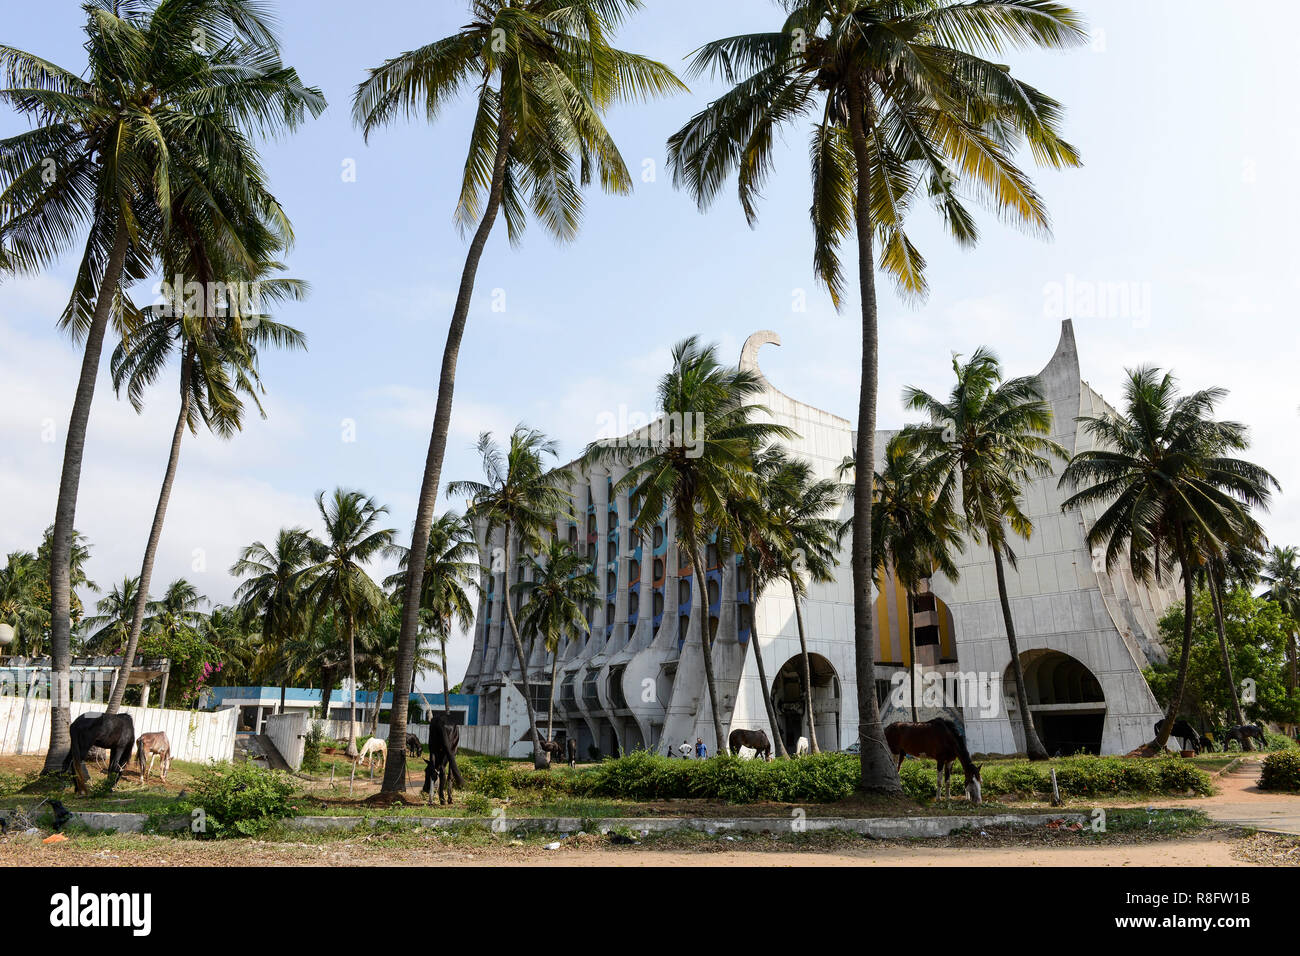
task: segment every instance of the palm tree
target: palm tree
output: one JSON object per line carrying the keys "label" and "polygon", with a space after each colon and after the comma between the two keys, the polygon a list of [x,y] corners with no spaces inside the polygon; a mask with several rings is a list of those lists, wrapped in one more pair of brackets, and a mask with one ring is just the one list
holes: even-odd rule
{"label": "palm tree", "polygon": [[920,452],[923,467],[933,475],[936,508],[955,513],[960,506],[966,533],[975,544],[987,544],[992,553],[1027,754],[1032,761],[1049,757],[1038,737],[1028,705],[1021,660],[1006,585],[1004,562],[1016,570],[1016,558],[1007,532],[1028,540],[1034,526],[1019,504],[1027,481],[1051,474],[1053,457],[1067,459],[1066,449],[1050,438],[1052,414],[1035,377],[1022,377],[1004,381],[1000,364],[994,353],[980,347],[964,365],[956,354],[951,362],[957,380],[945,402],[914,386],[904,389],[903,400],[907,408],[928,413],[930,423],[906,428],[907,441]]}
{"label": "palm tree", "polygon": [[[754,496],[737,496],[726,501],[729,519],[733,527],[742,571],[748,583],[750,609],[758,606],[760,598],[773,581],[782,579],[783,574],[777,559],[780,530],[767,505],[778,492],[770,480],[779,451],[775,446],[756,456],[753,468],[757,485]],[[772,699],[772,686],[768,679],[756,627],[751,632],[751,641],[762,691],[762,697],[778,757],[787,757],[788,753]]]}
{"label": "palm tree", "polygon": [[1228,394],[1222,388],[1210,388],[1180,396],[1174,376],[1149,366],[1128,371],[1124,412],[1082,417],[1078,420],[1095,441],[1096,449],[1075,454],[1059,482],[1078,490],[1062,504],[1064,510],[1093,504],[1105,508],[1086,536],[1090,547],[1105,545],[1107,570],[1124,553],[1136,579],[1157,579],[1177,563],[1184,587],[1184,629],[1178,674],[1163,726],[1152,745],[1157,754],[1164,750],[1181,705],[1186,683],[1194,620],[1194,582],[1199,553],[1213,552],[1242,539],[1241,529],[1250,523],[1250,507],[1266,508],[1276,481],[1264,468],[1226,454],[1248,447],[1245,426],[1211,418],[1216,404]]}
{"label": "palm tree", "polygon": [[1262,596],[1266,599],[1279,604],[1292,622],[1288,651],[1289,673],[1288,687],[1293,690],[1297,685],[1297,666],[1300,655],[1298,650],[1295,624],[1300,621],[1300,554],[1295,547],[1274,546],[1268,553],[1261,579],[1268,587]]}
{"label": "palm tree", "polygon": [[309,546],[312,564],[302,571],[305,581],[303,599],[312,610],[313,626],[315,618],[325,606],[333,609],[346,643],[350,683],[348,756],[356,757],[356,665],[355,638],[357,625],[371,622],[383,607],[385,600],[383,592],[366,571],[364,565],[379,557],[391,555],[395,529],[381,528],[378,523],[388,510],[360,491],[338,488],[327,498],[325,491],[318,493],[316,500],[324,527],[324,537],[310,539]]}
{"label": "palm tree", "polygon": [[[623,195],[633,188],[630,174],[602,119],[607,109],[619,103],[686,89],[665,65],[612,47],[608,38],[641,4],[641,0],[473,0],[471,22],[453,34],[389,60],[371,71],[354,95],[353,118],[366,135],[398,117],[422,114],[432,123],[445,104],[466,88],[476,93],[477,108],[455,216],[463,232],[475,223],[443,352],[435,411],[417,509],[411,549],[424,554],[437,496],[450,420],[457,362],[481,255],[499,213],[504,211],[510,241],[520,241],[529,207],[549,233],[563,242],[576,234],[582,214],[582,188],[595,175],[604,191]],[[386,766],[383,791],[404,790],[405,696],[418,640],[422,563],[409,567],[397,677],[398,694],[389,739],[389,751],[398,757]]]}
{"label": "palm tree", "polygon": [[[420,603],[422,620],[440,645],[441,666],[437,669],[442,673],[444,688],[444,712],[449,712],[449,692],[447,668],[446,645],[453,624],[467,631],[473,622],[474,606],[468,592],[478,587],[479,566],[473,530],[466,518],[450,510],[435,518],[430,525],[425,568],[421,581],[422,593]],[[394,601],[403,602],[409,550],[402,548],[398,572],[383,580],[384,586],[394,590]],[[416,675],[413,668],[412,687]]]}
{"label": "palm tree", "polygon": [[[571,476],[566,469],[545,467],[545,458],[556,456],[557,445],[540,432],[520,424],[514,430],[505,449],[500,448],[487,431],[481,434],[476,448],[481,458],[486,481],[459,481],[448,484],[448,495],[469,497],[468,518],[482,523],[485,540],[490,542],[494,531],[500,528],[503,538],[504,589],[507,596],[511,593],[511,576],[519,559],[511,554],[513,539],[517,537],[522,550],[540,550],[544,532],[553,525],[557,517],[568,512],[570,504],[566,486]],[[535,769],[547,769],[550,756],[542,749],[535,710],[529,686],[526,657],[512,601],[507,599],[504,603],[515,650],[533,740]],[[509,681],[509,673],[503,673],[503,680]]]}
{"label": "palm tree", "polygon": [[254,0],[197,0],[189,3],[99,2],[85,5],[88,65],[84,71],[68,70],[24,51],[0,45],[0,60],[5,76],[0,98],[33,121],[33,129],[0,142],[0,207],[12,211],[0,225],[0,269],[25,275],[39,272],[74,245],[84,228],[86,239],[74,287],[59,323],[84,342],[82,365],[68,426],[56,508],[50,569],[52,670],[57,693],[52,712],[45,772],[58,772],[69,747],[67,684],[70,675],[72,586],[69,575],[77,496],[88,421],[104,339],[111,319],[121,331],[137,318],[124,287],[145,278],[157,253],[172,232],[172,197],[183,197],[193,207],[192,221],[210,222],[235,251],[240,245],[229,212],[217,200],[230,192],[222,186],[236,181],[247,195],[261,190],[265,177],[247,145],[249,135],[290,129],[326,105],[320,91],[302,86],[295,71],[281,65],[271,24]]}
{"label": "palm tree", "polygon": [[282,653],[286,661],[286,670],[293,679],[301,679],[310,686],[319,680],[322,690],[320,720],[328,720],[330,698],[346,656],[340,643],[335,610],[325,606],[316,614],[308,614],[305,626],[291,633],[285,642]]}
{"label": "palm tree", "polygon": [[952,582],[959,580],[959,570],[952,556],[953,549],[961,551],[961,534],[956,515],[936,500],[936,477],[903,433],[892,436],[886,446],[883,467],[875,472],[873,479],[874,498],[872,510],[873,567],[878,589],[883,593],[891,571],[906,591],[908,619],[909,679],[912,721],[918,720],[916,701],[917,680],[914,603],[920,585],[938,569]]}
{"label": "palm tree", "polygon": [[42,572],[42,566],[34,553],[22,551],[8,553],[5,566],[0,569],[0,622],[13,627],[21,648],[49,628],[48,608],[43,605],[40,595]]}
{"label": "palm tree", "polygon": [[529,555],[526,560],[530,573],[529,578],[515,585],[514,591],[525,600],[519,614],[519,628],[531,641],[540,637],[551,658],[550,690],[547,719],[547,741],[553,740],[553,712],[556,672],[562,639],[590,631],[583,609],[597,599],[597,581],[588,561],[567,543],[551,537],[539,555]]}
{"label": "palm tree", "polygon": [[765,456],[761,471],[764,490],[764,507],[777,530],[775,560],[784,580],[791,588],[800,643],[805,715],[807,719],[810,749],[819,753],[811,679],[811,666],[802,611],[802,598],[806,597],[808,582],[826,583],[833,582],[839,536],[839,523],[827,515],[839,507],[842,495],[839,483],[828,479],[815,479],[811,465],[804,459],[792,457],[777,448]]}
{"label": "palm tree", "polygon": [[[774,440],[796,437],[790,428],[755,420],[771,413],[754,401],[763,390],[763,383],[752,371],[725,366],[718,360],[716,345],[702,346],[694,335],[674,346],[671,370],[658,383],[658,410],[662,416],[644,437],[595,441],[586,448],[585,460],[598,465],[617,463],[629,469],[615,486],[615,492],[627,492],[635,503],[632,534],[646,535],[665,512],[675,519],[676,544],[689,558],[698,595],[697,609],[706,609],[704,546],[715,535],[718,553],[728,553],[734,530],[728,511],[728,502],[758,494],[753,471],[754,454]],[[726,743],[713,665],[713,635],[705,611],[699,611],[702,652],[718,754],[723,753]]]}
{"label": "palm tree", "polygon": [[113,585],[108,594],[96,603],[98,614],[83,620],[83,627],[93,632],[81,643],[83,651],[94,653],[113,653],[126,646],[130,628],[132,611],[136,607],[139,583],[138,578],[128,576],[119,584]]}
{"label": "palm tree", "polygon": [[234,593],[238,610],[248,622],[260,618],[261,643],[264,649],[276,649],[280,665],[277,669],[281,690],[280,713],[285,711],[286,688],[289,680],[285,647],[290,637],[303,623],[307,613],[302,601],[302,573],[311,560],[311,541],[309,533],[303,527],[281,528],[271,548],[259,540],[244,548],[239,559],[231,566],[229,574],[244,579]]}
{"label": "palm tree", "polygon": [[147,603],[149,614],[145,621],[146,629],[150,632],[175,638],[187,629],[197,626],[207,615],[201,609],[208,601],[195,585],[182,577],[171,582],[160,599]]}
{"label": "palm tree", "polygon": [[[213,305],[206,296],[197,313],[168,306],[150,309],[139,329],[116,346],[111,363],[114,388],[120,393],[124,384],[136,412],[142,411],[144,390],[157,378],[174,349],[180,356],[180,401],[165,471],[142,561],[139,593],[129,628],[125,654],[128,661],[134,653],[143,623],[145,602],[186,428],[196,434],[200,422],[226,440],[242,428],[243,406],[241,394],[250,397],[264,418],[265,414],[257,395],[262,388],[257,366],[258,346],[268,344],[289,348],[305,348],[305,337],[297,330],[251,310],[246,315],[238,296],[230,296],[221,307],[208,311]],[[298,299],[305,295],[306,285],[296,280],[262,277],[274,266],[264,265],[246,281],[256,283],[259,300]],[[184,246],[182,260],[198,276],[221,276],[231,284],[240,271],[215,272],[211,253],[198,238]],[[121,704],[127,670],[120,670],[106,712],[116,713]],[[262,233],[261,246],[274,246],[274,234],[258,220],[249,233]],[[255,248],[253,239],[245,236],[245,246]],[[179,263],[173,276],[186,275]],[[202,224],[195,224],[190,234],[198,234]]]}
{"label": "palm tree", "polygon": [[[1020,145],[1028,144],[1037,162],[1057,168],[1080,165],[1075,149],[1059,137],[1061,110],[1059,103],[978,54],[1026,46],[1058,48],[1082,43],[1087,37],[1075,13],[1048,0],[906,0],[783,0],[788,16],[777,32],[727,37],[704,45],[693,55],[692,73],[710,71],[733,87],[694,116],[667,144],[675,183],[688,189],[702,209],[711,203],[734,168],[738,173],[739,199],[751,224],[757,219],[756,200],[772,169],[779,128],[813,114],[811,144],[813,267],[839,309],[846,291],[837,250],[850,233],[856,233],[862,336],[861,380],[855,459],[874,463],[878,373],[878,319],[875,241],[881,242],[879,267],[894,279],[903,295],[923,295],[925,259],[903,231],[910,204],[919,195],[938,204],[948,231],[965,247],[977,242],[978,228],[958,189],[965,187],[1002,218],[1046,235],[1050,222],[1041,198],[1012,158]],[[854,591],[854,632],[858,688],[874,687],[871,581],[871,471],[857,471],[851,559]],[[859,693],[861,787],[897,793],[901,788],[881,728],[875,694]]]}

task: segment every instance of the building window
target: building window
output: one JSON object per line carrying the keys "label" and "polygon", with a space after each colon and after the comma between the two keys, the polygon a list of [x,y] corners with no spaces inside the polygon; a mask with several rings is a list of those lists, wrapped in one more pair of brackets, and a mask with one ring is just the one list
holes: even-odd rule
{"label": "building window", "polygon": [[684,605],[690,602],[691,596],[691,580],[681,580],[678,585],[679,595],[679,604]]}
{"label": "building window", "polygon": [[662,559],[656,558],[653,563],[653,578],[657,581],[662,579],[664,575],[664,565]]}

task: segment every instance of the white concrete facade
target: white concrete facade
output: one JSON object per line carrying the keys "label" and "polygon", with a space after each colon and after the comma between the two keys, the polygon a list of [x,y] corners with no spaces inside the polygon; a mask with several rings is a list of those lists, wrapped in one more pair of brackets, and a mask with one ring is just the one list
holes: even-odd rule
{"label": "white concrete facade", "polygon": [[[580,472],[571,489],[577,522],[557,521],[556,534],[591,556],[604,600],[593,609],[591,636],[566,639],[559,651],[555,691],[556,727],[562,735],[577,739],[581,757],[643,748],[659,750],[701,737],[714,752],[712,720],[703,674],[701,628],[716,617],[714,656],[724,731],[740,728],[770,729],[751,643],[760,647],[768,679],[774,687],[785,686],[781,670],[799,657],[798,631],[789,587],[772,586],[752,609],[734,559],[706,558],[707,612],[689,577],[680,577],[671,518],[640,542],[630,536],[627,495],[610,495],[622,472],[591,467]],[[1084,535],[1095,515],[1060,511],[1059,471],[1026,487],[1025,503],[1036,530],[1029,541],[1017,541],[1018,571],[1007,570],[1009,597],[1030,684],[1030,704],[1048,744],[1122,754],[1148,740],[1160,713],[1140,671],[1150,659],[1165,656],[1157,641],[1156,620],[1177,596],[1175,580],[1160,588],[1137,584],[1125,567],[1109,573],[1096,569]],[[921,668],[974,674],[994,687],[1011,664],[989,551],[970,545],[960,557],[958,583],[935,577],[930,587],[947,613],[942,652],[917,650]],[[857,693],[852,635],[852,584],[846,548],[834,583],[812,586],[802,608],[809,649],[814,658],[814,709],[821,749],[840,749],[857,740]],[[505,625],[503,573],[485,571],[464,692],[481,694],[484,722],[527,728],[512,639]],[[817,477],[831,477],[854,446],[852,422],[786,396],[765,381],[764,402],[774,421],[791,427],[799,436],[783,444],[812,463]],[[1041,387],[1054,412],[1054,436],[1070,453],[1088,448],[1088,438],[1075,430],[1076,415],[1098,413],[1106,404],[1081,378],[1072,325],[1065,322],[1056,352],[1040,374]],[[948,712],[964,721],[972,752],[1011,753],[1024,750],[1013,701],[999,694],[994,712],[967,705]],[[906,715],[887,698],[885,683],[905,665],[882,647],[877,614],[877,689],[886,722]],[[528,662],[529,680],[540,684],[539,704],[544,716],[551,661],[538,645]],[[787,712],[779,719],[786,738],[797,737],[802,707],[792,691],[774,693]],[[746,341],[740,364],[756,371],[759,346],[780,343],[776,334],[762,331]],[[479,542],[483,566],[490,569],[497,540]],[[525,755],[532,745],[516,741],[511,754]],[[887,433],[877,434],[877,455],[883,454]]]}

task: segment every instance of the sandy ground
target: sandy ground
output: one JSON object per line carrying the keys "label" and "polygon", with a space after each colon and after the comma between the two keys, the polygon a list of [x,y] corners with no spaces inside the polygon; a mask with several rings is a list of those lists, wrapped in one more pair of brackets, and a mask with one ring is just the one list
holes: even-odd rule
{"label": "sandy ground", "polygon": [[1219,791],[1212,796],[1188,800],[1154,799],[1147,805],[1156,806],[1177,806],[1202,810],[1215,821],[1238,826],[1250,827],[1300,835],[1300,796],[1266,792],[1259,789],[1258,785],[1262,756],[1248,756],[1234,770],[1216,777],[1214,782]]}
{"label": "sandy ground", "polygon": [[856,845],[827,850],[702,848],[667,850],[632,847],[563,846],[554,852],[535,845],[397,847],[374,845],[365,840],[317,844],[252,841],[188,842],[165,837],[134,837],[107,845],[97,841],[76,841],[49,846],[30,841],[0,842],[0,866],[337,866],[360,865],[399,866],[693,866],[964,866],[987,867],[1010,866],[1244,866],[1260,863],[1276,865],[1300,865],[1300,851],[1291,840],[1279,848],[1277,837],[1226,833],[1147,843],[1106,846],[939,846],[908,844]]}

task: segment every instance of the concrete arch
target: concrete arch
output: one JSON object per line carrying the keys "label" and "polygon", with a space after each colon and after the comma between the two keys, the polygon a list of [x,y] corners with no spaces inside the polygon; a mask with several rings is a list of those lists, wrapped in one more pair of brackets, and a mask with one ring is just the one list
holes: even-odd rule
{"label": "concrete arch", "polygon": [[[1049,754],[1101,753],[1107,706],[1103,688],[1093,672],[1080,660],[1061,651],[1048,649],[1033,649],[1020,654],[1029,709],[1037,732]],[[1003,696],[1014,700],[1014,675],[1009,664],[1003,674]],[[1014,718],[1012,724],[1018,740],[1024,735],[1019,718]]]}
{"label": "concrete arch", "polygon": [[[821,654],[809,653],[813,704],[819,748],[824,751],[837,750],[840,746],[840,739],[842,695],[839,676],[831,662]],[[771,689],[773,703],[776,709],[779,728],[788,750],[793,753],[799,736],[807,736],[807,722],[803,699],[803,657],[798,654],[789,658],[776,670]]]}

